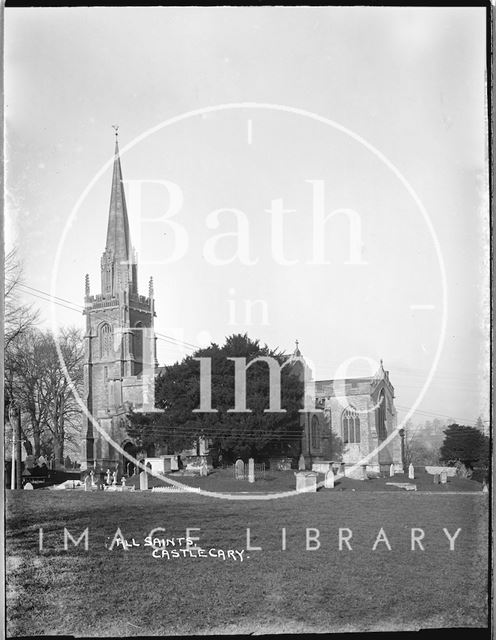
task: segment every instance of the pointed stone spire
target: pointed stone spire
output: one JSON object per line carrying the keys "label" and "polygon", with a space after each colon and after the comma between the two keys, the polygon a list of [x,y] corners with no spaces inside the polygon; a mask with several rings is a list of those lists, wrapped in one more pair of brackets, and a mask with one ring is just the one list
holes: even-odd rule
{"label": "pointed stone spire", "polygon": [[131,246],[129,226],[119,151],[117,125],[113,125],[115,132],[115,147],[111,193],[108,221],[106,245],[101,262],[102,294],[106,297],[115,297],[125,292],[137,295],[137,267],[133,250]]}
{"label": "pointed stone spire", "polygon": [[115,133],[115,146],[113,172],[109,213],[106,244],[106,251],[110,252],[117,264],[124,262],[131,262],[130,239],[129,225],[123,184],[118,142],[118,127],[114,125]]}
{"label": "pointed stone spire", "polygon": [[85,296],[89,296],[90,294],[90,285],[89,274],[86,274],[85,277]]}
{"label": "pointed stone spire", "polygon": [[154,288],[153,277],[150,277],[149,282],[149,298],[152,299],[153,299],[154,295]]}

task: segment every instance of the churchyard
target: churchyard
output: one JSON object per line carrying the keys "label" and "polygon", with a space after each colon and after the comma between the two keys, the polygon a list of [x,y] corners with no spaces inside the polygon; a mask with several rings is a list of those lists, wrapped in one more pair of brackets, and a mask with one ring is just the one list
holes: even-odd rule
{"label": "churchyard", "polygon": [[[365,481],[337,477],[334,488],[269,500],[269,493],[295,490],[295,471],[259,472],[255,482],[237,480],[231,467],[207,475],[175,477],[186,485],[243,498],[244,492],[259,493],[259,499],[221,499],[195,493],[152,491],[161,481],[149,476],[149,491],[139,491],[139,475],[126,480],[127,491],[49,490],[7,492],[7,602],[9,609],[8,635],[73,634],[77,636],[123,636],[200,634],[338,632],[487,626],[488,552],[488,494],[482,493],[480,482],[455,477],[440,485],[426,472],[415,474],[416,492],[388,485],[389,477]],[[393,478],[408,484],[408,475]],[[156,537],[155,548],[145,542]]]}

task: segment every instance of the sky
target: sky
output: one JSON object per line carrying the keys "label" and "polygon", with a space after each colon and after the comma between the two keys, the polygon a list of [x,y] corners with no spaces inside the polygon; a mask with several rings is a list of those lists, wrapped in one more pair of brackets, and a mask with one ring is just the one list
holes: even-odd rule
{"label": "sky", "polygon": [[[30,8],[5,10],[6,245],[16,247],[24,267],[24,298],[41,309],[42,327],[83,326],[84,277],[89,273],[92,293],[100,293],[100,258],[105,246],[115,125],[118,129],[132,241],[138,253],[140,293],[147,294],[149,276],[154,278],[159,363],[171,363],[212,340],[221,344],[226,335],[241,332],[290,353],[296,338],[317,379],[373,374],[381,358],[393,384],[400,418],[418,403],[414,421],[450,418],[467,424],[489,416],[489,259],[485,76],[485,14],[483,8],[281,7]],[[45,301],[47,294],[58,297],[56,306]]]}

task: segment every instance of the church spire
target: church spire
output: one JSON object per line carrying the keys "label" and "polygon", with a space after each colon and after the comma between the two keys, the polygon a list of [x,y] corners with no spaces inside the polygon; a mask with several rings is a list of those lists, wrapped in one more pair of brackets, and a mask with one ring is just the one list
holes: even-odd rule
{"label": "church spire", "polygon": [[126,290],[131,293],[137,293],[137,269],[130,241],[130,233],[120,159],[118,140],[118,125],[113,125],[115,132],[115,148],[111,192],[106,243],[105,250],[101,260],[102,280],[102,294],[106,297],[113,297]]}
{"label": "church spire", "polygon": [[125,196],[123,184],[118,142],[118,126],[114,124],[115,134],[115,149],[111,193],[106,244],[106,251],[111,252],[117,263],[125,262],[130,264],[131,259],[129,226]]}

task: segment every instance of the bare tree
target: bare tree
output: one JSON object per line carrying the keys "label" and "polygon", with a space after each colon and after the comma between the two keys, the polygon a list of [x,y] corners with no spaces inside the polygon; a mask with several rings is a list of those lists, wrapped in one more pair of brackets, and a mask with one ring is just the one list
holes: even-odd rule
{"label": "bare tree", "polygon": [[5,259],[4,306],[4,349],[8,350],[13,340],[36,324],[39,313],[32,305],[19,302],[19,286],[22,286],[22,267],[17,255],[16,249],[12,249],[7,254]]}
{"label": "bare tree", "polygon": [[[76,442],[80,434],[81,411],[74,397],[73,388],[80,393],[83,382],[83,367],[84,355],[82,333],[77,329],[63,329],[58,336],[32,328],[21,333],[12,341],[6,364],[6,370],[10,379],[12,393],[23,413],[23,428],[24,436],[33,438],[35,457],[50,450],[58,462],[63,463],[65,442]],[[56,347],[56,340],[58,344],[69,375],[69,381],[64,374]]]}

